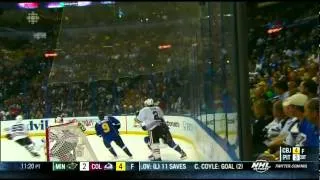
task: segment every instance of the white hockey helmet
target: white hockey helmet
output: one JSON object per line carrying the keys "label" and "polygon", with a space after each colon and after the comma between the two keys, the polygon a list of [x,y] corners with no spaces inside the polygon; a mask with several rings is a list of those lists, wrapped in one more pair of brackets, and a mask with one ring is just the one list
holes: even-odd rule
{"label": "white hockey helmet", "polygon": [[144,104],[146,106],[153,106],[154,104],[154,102],[152,98],[150,98],[146,100],[145,99]]}
{"label": "white hockey helmet", "polygon": [[63,118],[60,116],[59,116],[55,119],[55,123],[63,123]]}
{"label": "white hockey helmet", "polygon": [[18,115],[17,117],[16,115],[16,120],[18,121],[22,121],[23,119],[22,115]]}

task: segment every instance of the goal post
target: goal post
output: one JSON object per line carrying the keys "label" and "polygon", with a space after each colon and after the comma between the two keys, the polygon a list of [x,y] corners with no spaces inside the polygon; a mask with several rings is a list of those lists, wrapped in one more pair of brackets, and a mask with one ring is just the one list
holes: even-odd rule
{"label": "goal post", "polygon": [[48,162],[55,161],[98,161],[98,160],[85,133],[80,129],[77,122],[69,122],[61,124],[49,126],[46,130],[46,156]]}

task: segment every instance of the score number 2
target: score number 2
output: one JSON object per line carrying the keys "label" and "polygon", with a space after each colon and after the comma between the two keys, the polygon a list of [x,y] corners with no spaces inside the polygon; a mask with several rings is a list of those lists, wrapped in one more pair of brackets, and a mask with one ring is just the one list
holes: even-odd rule
{"label": "score number 2", "polygon": [[80,165],[80,171],[89,171],[89,162],[81,162]]}

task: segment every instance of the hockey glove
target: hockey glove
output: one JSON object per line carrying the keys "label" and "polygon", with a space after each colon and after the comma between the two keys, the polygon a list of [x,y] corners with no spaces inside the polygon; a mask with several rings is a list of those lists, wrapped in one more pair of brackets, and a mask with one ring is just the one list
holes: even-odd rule
{"label": "hockey glove", "polygon": [[135,122],[140,124],[141,122],[138,118],[134,118],[134,120]]}
{"label": "hockey glove", "polygon": [[133,125],[133,126],[137,128],[141,127],[141,124],[136,121],[135,121]]}
{"label": "hockey glove", "polygon": [[78,126],[81,130],[83,132],[87,131],[86,130],[85,126],[81,123],[79,121]]}
{"label": "hockey glove", "polygon": [[6,137],[7,139],[12,140],[13,138],[11,134],[7,134]]}
{"label": "hockey glove", "polygon": [[142,126],[142,128],[145,132],[147,130],[146,127],[147,126]]}
{"label": "hockey glove", "polygon": [[121,125],[120,123],[118,124],[113,123],[112,125],[117,129],[120,129]]}

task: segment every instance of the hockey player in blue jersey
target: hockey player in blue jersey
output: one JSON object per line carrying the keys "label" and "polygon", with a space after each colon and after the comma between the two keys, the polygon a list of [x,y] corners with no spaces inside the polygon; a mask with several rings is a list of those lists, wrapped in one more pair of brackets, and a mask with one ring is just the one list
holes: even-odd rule
{"label": "hockey player in blue jersey", "polygon": [[118,129],[119,129],[121,125],[119,121],[115,118],[111,116],[105,116],[104,112],[103,111],[99,111],[98,117],[100,121],[95,126],[96,134],[101,137],[103,138],[104,145],[106,146],[106,147],[115,158],[116,160],[118,157],[116,153],[112,147],[111,144],[112,140],[113,141],[120,147],[121,147],[124,152],[132,159],[132,155],[124,143],[121,137],[120,137]]}

